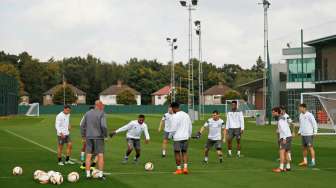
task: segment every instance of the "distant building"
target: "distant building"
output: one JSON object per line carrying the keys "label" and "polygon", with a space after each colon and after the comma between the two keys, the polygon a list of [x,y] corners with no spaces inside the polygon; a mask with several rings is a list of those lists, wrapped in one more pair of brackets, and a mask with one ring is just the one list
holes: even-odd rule
{"label": "distant building", "polygon": [[257,79],[243,84],[237,87],[237,88],[241,91],[247,96],[247,101],[245,101],[249,104],[255,105],[256,109],[258,110],[262,110],[264,107],[264,94],[265,90],[264,85],[264,80],[262,77],[261,79]]}
{"label": "distant building", "polygon": [[20,96],[20,101],[19,105],[28,105],[29,103],[29,93],[25,91],[23,91]]}
{"label": "distant building", "polygon": [[316,60],[315,69],[315,75],[313,75],[315,78],[316,91],[321,92],[332,91],[336,91],[336,35],[332,35],[327,37],[314,40],[305,43],[306,45],[315,47],[316,53],[316,57],[315,62]]}
{"label": "distant building", "polygon": [[100,93],[100,99],[104,105],[118,105],[117,100],[117,95],[121,92],[127,90],[129,90],[135,97],[135,99],[137,103],[137,105],[141,105],[141,95],[139,92],[132,88],[127,85],[123,84],[122,81],[118,80],[117,85],[112,85]]}
{"label": "distant building", "polygon": [[[63,84],[58,84],[60,85],[57,85],[47,91],[43,93],[43,105],[53,105],[53,97],[56,92],[60,89],[63,88]],[[77,102],[76,100],[75,104],[86,104],[86,93],[83,91],[77,88],[71,84],[66,84],[66,86],[70,88],[77,98]]]}
{"label": "distant building", "polygon": [[282,50],[282,59],[285,61],[287,69],[287,78],[286,87],[287,91],[286,94],[288,99],[286,104],[287,110],[289,115],[293,117],[298,117],[297,107],[300,102],[300,95],[302,91],[302,79],[304,87],[303,92],[310,92],[315,91],[315,60],[316,56],[315,49],[311,47],[304,47],[303,50],[303,70],[302,72],[301,53],[301,48],[286,48]]}
{"label": "distant building", "polygon": [[164,105],[166,102],[168,97],[171,92],[171,86],[169,85],[166,86],[153,93],[152,94],[152,104],[157,105]]}
{"label": "distant building", "polygon": [[222,104],[222,97],[225,96],[226,93],[230,91],[235,91],[229,87],[225,85],[220,82],[219,83],[219,84],[214,86],[210,88],[205,91],[204,92],[204,104],[207,105],[217,105]]}

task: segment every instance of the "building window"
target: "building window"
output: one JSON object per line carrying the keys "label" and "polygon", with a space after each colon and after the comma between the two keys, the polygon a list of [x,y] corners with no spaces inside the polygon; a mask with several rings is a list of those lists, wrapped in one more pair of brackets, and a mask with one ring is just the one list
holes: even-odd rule
{"label": "building window", "polygon": [[158,96],[158,100],[161,100],[161,96]]}
{"label": "building window", "polygon": [[302,72],[302,68],[301,59],[291,59],[287,60],[288,72],[288,82],[301,82],[303,77],[303,80],[306,82],[314,82],[315,80],[315,59],[313,58],[305,58],[303,62],[303,75]]}

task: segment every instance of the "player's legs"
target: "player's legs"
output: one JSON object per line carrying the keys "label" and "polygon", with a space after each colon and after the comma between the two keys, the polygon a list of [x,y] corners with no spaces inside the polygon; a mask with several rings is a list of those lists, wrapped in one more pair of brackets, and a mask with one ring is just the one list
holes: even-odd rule
{"label": "player's legs", "polygon": [[315,151],[313,146],[310,146],[309,149],[311,157],[311,164],[309,165],[314,166],[315,166]]}
{"label": "player's legs", "polygon": [[204,150],[204,163],[208,163],[208,157],[209,151],[210,149],[213,145],[212,141],[209,139],[208,139],[205,145]]}
{"label": "player's legs", "polygon": [[102,171],[103,171],[104,167],[104,154],[102,153],[98,153],[96,157],[97,157],[97,165],[99,170]]}
{"label": "player's legs", "polygon": [[307,166],[308,163],[307,158],[307,152],[308,154],[307,147],[305,146],[302,147],[303,160],[300,164],[299,162],[299,166]]}
{"label": "player's legs", "polygon": [[222,142],[223,141],[220,140],[216,141],[215,145],[216,149],[216,152],[219,159],[219,162],[222,163],[223,161],[222,145]]}
{"label": "player's legs", "polygon": [[162,144],[162,157],[165,157],[166,155],[167,147],[168,143],[168,139],[165,139],[164,137]]}
{"label": "player's legs", "polygon": [[241,151],[240,153],[241,150],[241,129],[239,128],[240,129],[235,129],[235,133],[237,144],[237,157],[241,157],[240,156]]}
{"label": "player's legs", "polygon": [[134,161],[134,162],[138,162],[141,154],[141,150],[142,149],[139,148],[135,149],[136,153],[136,155]]}
{"label": "player's legs", "polygon": [[233,137],[234,139],[233,129],[228,129],[228,137],[227,141],[228,153],[229,156],[232,156],[232,143]]}
{"label": "player's legs", "polygon": [[85,166],[86,174],[87,178],[91,177],[90,171],[91,163],[92,154],[91,153],[87,153],[86,156]]}
{"label": "player's legs", "polygon": [[127,148],[124,158],[123,163],[127,163],[128,161],[129,155],[132,153],[134,145],[134,140],[132,139],[127,139]]}
{"label": "player's legs", "polygon": [[70,158],[72,151],[72,142],[68,142],[67,144],[66,157],[66,163],[69,164],[74,164],[71,160],[70,162]]}
{"label": "player's legs", "polygon": [[176,175],[182,174],[181,163],[181,157],[182,159],[181,152],[181,142],[179,141],[175,141],[174,144],[174,151],[176,166],[177,170],[175,172]]}
{"label": "player's legs", "polygon": [[183,159],[184,164],[183,168],[183,172],[184,174],[188,174],[188,158],[189,160],[188,153],[188,141],[186,140],[187,141],[182,141],[181,146],[181,151]]}
{"label": "player's legs", "polygon": [[64,163],[62,161],[62,156],[63,144],[58,144],[57,150],[58,164],[60,165],[64,165]]}

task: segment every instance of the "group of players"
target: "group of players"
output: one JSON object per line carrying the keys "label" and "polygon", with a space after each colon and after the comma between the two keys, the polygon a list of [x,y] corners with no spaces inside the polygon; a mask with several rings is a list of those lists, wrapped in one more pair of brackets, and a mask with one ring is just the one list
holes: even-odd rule
{"label": "group of players", "polygon": [[[199,139],[207,128],[208,130],[208,138],[204,150],[204,163],[208,163],[208,154],[210,149],[215,147],[218,157],[219,163],[223,162],[222,144],[227,142],[228,153],[228,157],[232,157],[232,141],[236,137],[237,145],[237,157],[241,157],[241,137],[244,131],[244,117],[242,112],[237,109],[237,101],[233,101],[231,111],[226,113],[226,123],[221,119],[218,111],[214,111],[212,115],[195,135],[192,135],[192,122],[189,115],[181,110],[179,104],[175,102],[171,103],[166,114],[163,115],[158,130],[160,133],[163,129],[162,158],[166,157],[169,140],[173,141],[176,168],[175,175],[188,174],[188,143],[190,138]],[[94,107],[90,108],[85,114],[80,122],[80,126],[83,145],[81,153],[81,160],[84,162],[81,168],[86,170],[86,177],[91,178],[91,171],[97,162],[98,176],[101,179],[106,179],[103,172],[104,166],[104,150],[105,140],[108,136],[113,137],[122,132],[126,132],[127,149],[122,163],[127,163],[130,155],[133,150],[136,152],[134,162],[138,163],[141,152],[141,136],[144,132],[145,138],[145,144],[149,143],[150,137],[144,115],[139,115],[137,120],[132,121],[120,128],[108,134],[106,116],[104,112],[104,105],[101,101],[97,100]],[[284,108],[278,107],[272,108],[272,114],[277,121],[277,128],[279,149],[280,163],[279,168],[273,169],[273,172],[281,172],[290,171],[292,132],[290,128],[291,121]],[[74,164],[70,158],[72,147],[70,135],[71,126],[69,122],[71,107],[66,105],[63,111],[57,115],[55,124],[58,138],[58,165]],[[315,152],[313,146],[313,138],[317,131],[317,124],[313,115],[307,111],[305,104],[300,104],[299,108],[300,114],[300,126],[299,133],[302,137],[303,153],[303,161],[298,165],[303,166],[308,166],[307,155],[309,149],[311,156],[311,161],[310,165],[315,166]],[[62,160],[62,149],[64,144],[67,144],[65,163]]]}

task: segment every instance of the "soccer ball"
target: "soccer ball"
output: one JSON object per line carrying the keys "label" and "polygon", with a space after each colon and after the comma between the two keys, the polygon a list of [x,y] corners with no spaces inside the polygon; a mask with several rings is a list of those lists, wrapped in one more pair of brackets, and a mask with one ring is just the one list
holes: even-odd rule
{"label": "soccer ball", "polygon": [[52,184],[59,185],[63,183],[63,177],[60,173],[56,172],[52,174],[50,178],[50,181]]}
{"label": "soccer ball", "polygon": [[33,175],[34,180],[38,180],[41,174],[46,172],[42,171],[43,170],[36,170]]}
{"label": "soccer ball", "polygon": [[40,174],[38,178],[38,181],[42,184],[47,184],[49,181],[49,177],[47,173],[43,172],[41,173]]}
{"label": "soccer ball", "polygon": [[149,162],[148,161],[145,165],[145,169],[146,171],[150,171],[154,170],[154,166],[153,163]]}
{"label": "soccer ball", "polygon": [[50,179],[52,175],[56,173],[55,171],[51,170],[47,172],[47,173],[49,177]]}
{"label": "soccer ball", "polygon": [[13,175],[18,176],[18,175],[22,175],[23,171],[23,169],[22,168],[17,166],[18,167],[14,167],[13,171]]}
{"label": "soccer ball", "polygon": [[92,177],[95,178],[99,178],[100,174],[100,170],[96,169],[95,168],[92,172]]}
{"label": "soccer ball", "polygon": [[73,183],[78,181],[80,176],[79,175],[77,172],[72,172],[68,174],[67,178],[69,182]]}

